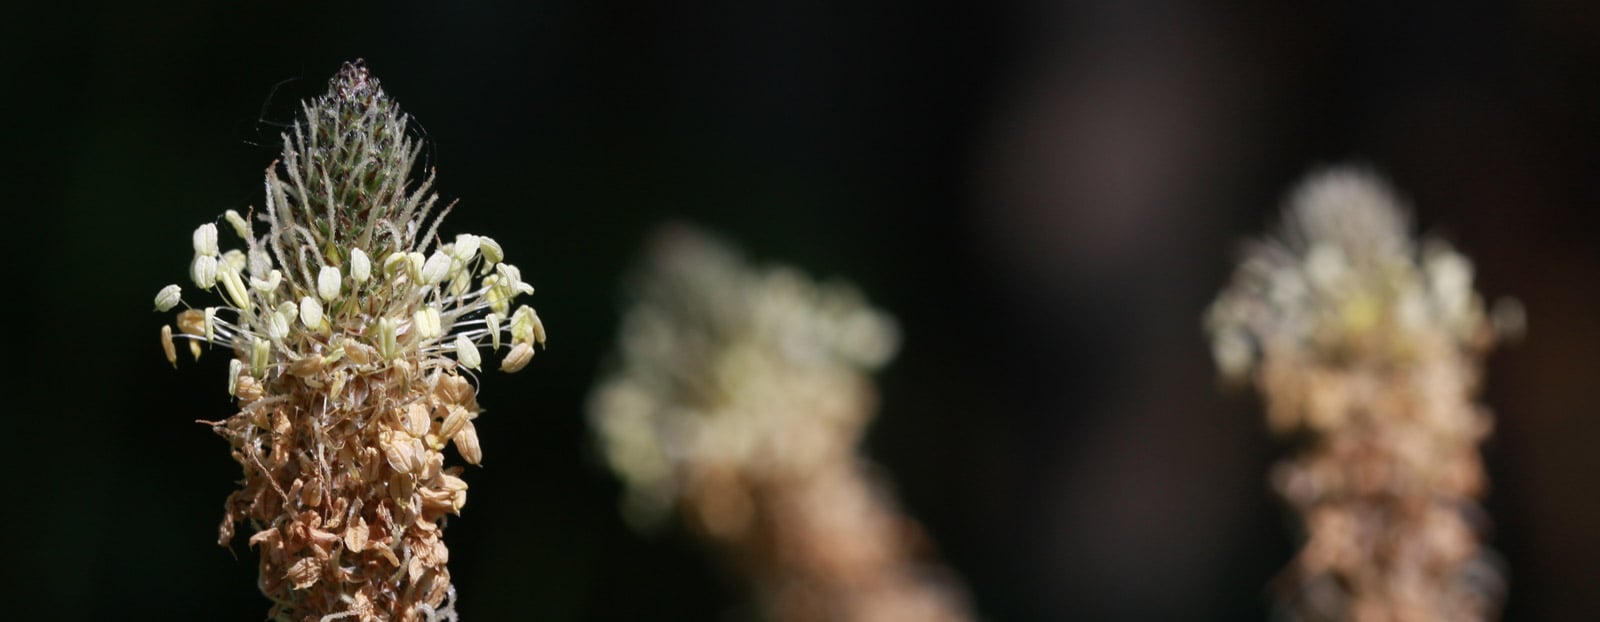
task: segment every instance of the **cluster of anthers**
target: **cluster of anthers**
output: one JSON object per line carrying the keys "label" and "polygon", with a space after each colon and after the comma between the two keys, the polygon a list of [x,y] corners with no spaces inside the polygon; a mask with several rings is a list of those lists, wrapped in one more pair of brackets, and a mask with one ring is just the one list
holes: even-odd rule
{"label": "cluster of anthers", "polygon": [[517,296],[534,292],[492,238],[463,234],[442,245],[435,232],[448,207],[437,211],[430,177],[415,185],[408,180],[421,146],[408,135],[404,116],[358,61],[336,74],[326,95],[304,103],[304,117],[284,139],[283,159],[267,169],[265,213],[227,211],[223,218],[244,247],[222,251],[216,223],[195,229],[189,278],[198,289],[218,294],[223,304],[191,308],[178,285],[163,287],[154,300],[158,312],[183,306],[175,324],[160,329],[166,358],[176,366],[175,338],[185,340],[196,359],[207,346],[231,350],[227,386],[242,410],[226,420],[208,423],[230,442],[245,475],[243,487],[229,497],[218,540],[226,547],[241,519],[256,530],[249,543],[261,549],[260,584],[278,619],[420,620],[454,618],[446,549],[439,537],[442,518],[461,511],[468,490],[458,467],[444,468],[443,449],[452,442],[463,460],[476,465],[483,458],[473,420],[479,415],[475,386],[462,376],[482,367],[481,347],[509,348],[499,368],[510,373],[523,369],[546,336],[533,308],[511,306]]}

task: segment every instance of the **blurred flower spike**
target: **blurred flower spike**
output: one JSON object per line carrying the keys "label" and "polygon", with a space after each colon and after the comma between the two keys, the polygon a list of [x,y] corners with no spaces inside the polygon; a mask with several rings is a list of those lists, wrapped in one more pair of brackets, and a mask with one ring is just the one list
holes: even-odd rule
{"label": "blurred flower spike", "polygon": [[1487,528],[1478,504],[1488,480],[1476,447],[1494,427],[1488,410],[1475,401],[1485,355],[1497,341],[1521,333],[1522,311],[1514,302],[1503,302],[1490,314],[1474,289],[1472,261],[1440,241],[1414,242],[1398,199],[1383,181],[1366,169],[1338,168],[1312,175],[1291,194],[1279,235],[1249,245],[1231,281],[1204,318],[1216,362],[1225,378],[1253,382],[1264,398],[1269,429],[1294,444],[1294,452],[1273,468],[1272,484],[1305,525],[1305,545],[1285,573],[1281,605],[1288,620],[1481,620],[1496,617],[1504,585],[1494,556],[1478,541]]}

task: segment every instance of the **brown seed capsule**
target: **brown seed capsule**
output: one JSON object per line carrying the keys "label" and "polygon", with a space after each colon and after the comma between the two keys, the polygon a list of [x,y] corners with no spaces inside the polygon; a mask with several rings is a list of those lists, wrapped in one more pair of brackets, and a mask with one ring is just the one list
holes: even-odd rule
{"label": "brown seed capsule", "polygon": [[186,334],[199,337],[203,337],[207,334],[205,328],[205,312],[201,309],[188,309],[179,313],[177,319],[177,323],[180,331]]}
{"label": "brown seed capsule", "polygon": [[510,352],[503,358],[501,369],[506,372],[513,373],[520,370],[528,364],[534,353],[533,348],[529,343],[517,343]]}
{"label": "brown seed capsule", "polygon": [[286,578],[291,581],[296,589],[306,589],[316,584],[320,577],[321,564],[313,557],[306,557],[297,561],[291,566],[286,574]]}
{"label": "brown seed capsule", "polygon": [[464,460],[473,465],[481,464],[482,453],[475,427],[471,422],[467,422],[453,437],[454,442],[458,451]]}
{"label": "brown seed capsule", "polygon": [[411,403],[401,413],[401,423],[407,433],[414,437],[420,438],[428,433],[432,419],[426,406],[421,403]]}
{"label": "brown seed capsule", "polygon": [[322,371],[324,367],[324,360],[322,356],[315,354],[309,354],[293,361],[289,366],[289,373],[295,376],[303,378],[312,376]]}
{"label": "brown seed capsule", "polygon": [[399,433],[391,430],[382,432],[379,439],[379,446],[383,449],[384,456],[391,469],[398,473],[409,473],[414,459],[412,455],[412,445],[401,438]]}
{"label": "brown seed capsule", "polygon": [[441,437],[453,437],[468,423],[470,418],[466,409],[460,406],[454,405],[450,405],[447,409],[448,414],[444,419],[437,434]]}

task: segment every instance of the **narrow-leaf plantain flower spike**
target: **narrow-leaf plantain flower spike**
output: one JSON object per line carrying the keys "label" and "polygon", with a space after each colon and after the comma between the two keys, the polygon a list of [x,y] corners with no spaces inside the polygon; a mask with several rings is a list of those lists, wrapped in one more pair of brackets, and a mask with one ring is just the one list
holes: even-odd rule
{"label": "narrow-leaf plantain flower spike", "polygon": [[[475,281],[498,270],[516,275],[498,244],[478,235],[452,232],[454,243],[438,246],[441,219],[449,210],[431,190],[432,178],[412,176],[423,147],[406,117],[359,62],[343,66],[323,96],[303,103],[302,116],[282,137],[283,155],[266,173],[265,210],[222,214],[242,245],[219,249],[217,224],[203,224],[193,232],[189,276],[199,288],[222,298],[215,306],[183,309],[161,332],[163,355],[176,366],[175,330],[197,357],[207,341],[232,354],[227,385],[239,413],[212,425],[244,470],[243,486],[230,497],[218,541],[227,546],[240,524],[252,529],[249,544],[260,552],[258,587],[274,604],[267,618],[283,620],[454,620],[453,593],[442,536],[444,516],[462,513],[468,487],[441,452],[452,442],[469,465],[483,460],[473,419],[481,412],[469,371],[482,365],[479,341],[500,347],[505,308],[532,286]],[[187,306],[177,285],[156,294],[156,309],[165,312]],[[506,354],[508,372],[522,368],[534,353],[534,343],[522,343]],[[534,314],[531,332],[536,343],[543,331]]]}
{"label": "narrow-leaf plantain flower spike", "polygon": [[155,298],[155,309],[160,312],[165,312],[170,310],[181,302],[181,288],[177,285],[173,284],[165,287],[160,290]]}

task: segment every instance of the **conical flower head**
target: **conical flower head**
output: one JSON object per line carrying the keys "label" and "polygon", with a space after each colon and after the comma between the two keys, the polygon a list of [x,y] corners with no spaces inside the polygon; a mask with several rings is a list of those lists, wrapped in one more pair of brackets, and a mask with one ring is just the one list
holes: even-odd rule
{"label": "conical flower head", "polygon": [[[273,614],[289,620],[329,616],[418,621],[436,617],[452,592],[439,520],[462,509],[467,494],[460,467],[445,468],[443,450],[452,443],[465,461],[476,465],[483,457],[476,429],[476,389],[461,373],[480,364],[479,346],[506,347],[511,372],[524,366],[546,333],[536,313],[525,305],[516,311],[518,331],[502,320],[515,298],[533,291],[490,238],[464,233],[448,244],[435,237],[440,217],[430,178],[414,183],[411,173],[422,145],[407,133],[408,120],[359,61],[342,67],[323,96],[304,102],[303,117],[283,138],[283,158],[267,170],[265,213],[229,211],[222,216],[244,247],[224,250],[215,224],[203,224],[192,236],[191,280],[221,298],[220,304],[179,311],[176,336],[187,340],[196,359],[205,345],[229,347],[233,354],[227,386],[242,407],[238,414],[212,425],[230,444],[245,473],[244,488],[230,497],[219,541],[227,545],[240,519],[258,529],[249,542],[261,551],[261,588],[276,604]],[[187,305],[178,286],[167,286],[155,297],[158,311]],[[174,331],[163,326],[164,351],[175,364]]]}

